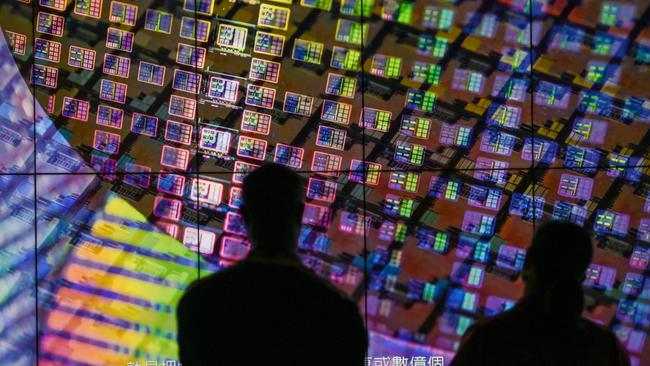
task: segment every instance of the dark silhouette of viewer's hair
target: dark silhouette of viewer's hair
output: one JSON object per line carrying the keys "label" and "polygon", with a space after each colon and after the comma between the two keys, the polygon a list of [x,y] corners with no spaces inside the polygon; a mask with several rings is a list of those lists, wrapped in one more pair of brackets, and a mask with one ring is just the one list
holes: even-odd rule
{"label": "dark silhouette of viewer's hair", "polygon": [[582,228],[570,222],[562,221],[551,221],[541,225],[535,234],[526,256],[524,271],[530,271],[534,277],[534,284],[531,296],[536,297],[541,304],[546,319],[559,323],[570,323],[580,318],[584,305],[584,296],[582,284],[586,270],[591,262],[593,254],[593,248],[590,234]]}
{"label": "dark silhouette of viewer's hair", "polygon": [[264,252],[271,254],[281,251],[295,251],[295,243],[286,238],[293,228],[299,227],[302,217],[304,206],[304,192],[302,178],[295,172],[284,166],[276,164],[266,164],[247,175],[243,183],[241,210],[249,230],[249,235],[255,245]]}

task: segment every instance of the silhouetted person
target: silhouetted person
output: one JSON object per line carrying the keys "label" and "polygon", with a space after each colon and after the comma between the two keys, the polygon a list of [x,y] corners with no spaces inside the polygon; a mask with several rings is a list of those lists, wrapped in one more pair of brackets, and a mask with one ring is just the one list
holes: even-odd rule
{"label": "silhouetted person", "polygon": [[601,366],[629,365],[628,355],[613,333],[581,317],[584,304],[582,284],[593,254],[592,242],[588,233],[578,226],[568,222],[553,221],[542,225],[537,231],[527,253],[522,274],[525,285],[524,297],[513,308],[492,318],[479,322],[467,330],[452,366],[512,365],[531,366]]}
{"label": "silhouetted person", "polygon": [[241,365],[363,365],[368,340],[363,321],[356,305],[343,294],[303,265],[296,253],[304,206],[302,182],[297,174],[282,166],[268,164],[247,175],[244,181],[241,210],[252,245],[250,254],[238,264],[194,282],[181,299],[177,311],[180,360],[184,366]]}

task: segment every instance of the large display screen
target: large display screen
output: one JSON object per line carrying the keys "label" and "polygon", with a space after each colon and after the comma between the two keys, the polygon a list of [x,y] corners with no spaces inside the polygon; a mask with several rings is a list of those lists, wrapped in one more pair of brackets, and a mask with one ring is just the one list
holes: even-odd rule
{"label": "large display screen", "polygon": [[266,162],[285,164],[304,177],[306,208],[298,247],[303,262],[356,300],[370,332],[369,363],[438,365],[450,361],[465,330],[476,321],[511,308],[524,290],[520,272],[535,226],[548,219],[569,220],[594,231],[596,251],[584,284],[587,298],[584,316],[613,330],[630,353],[633,365],[650,366],[650,277],[650,1],[501,0],[497,1],[422,0],[5,0],[0,3],[0,341],[0,365],[178,365],[175,316],[177,302],[188,284],[243,259],[251,248],[239,211],[242,178],[252,169]]}

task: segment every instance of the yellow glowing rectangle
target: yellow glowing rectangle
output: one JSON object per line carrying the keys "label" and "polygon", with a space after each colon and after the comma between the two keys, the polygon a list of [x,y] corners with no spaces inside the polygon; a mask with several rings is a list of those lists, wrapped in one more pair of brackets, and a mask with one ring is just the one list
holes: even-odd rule
{"label": "yellow glowing rectangle", "polygon": [[155,303],[169,304],[173,301],[178,301],[181,294],[181,290],[167,287],[150,282],[110,273],[105,271],[87,267],[76,264],[69,264],[64,271],[63,277],[73,283],[77,284],[81,284],[111,291],[124,295],[149,301]]}
{"label": "yellow glowing rectangle", "polygon": [[261,27],[265,27],[270,28],[287,31],[289,22],[291,10],[287,8],[266,4],[262,4],[260,7],[257,25]]}
{"label": "yellow glowing rectangle", "polygon": [[197,260],[197,255],[186,248],[177,240],[163,233],[153,232],[127,226],[103,220],[97,220],[93,226],[91,232],[94,236],[114,241],[152,250],[159,253],[180,257],[192,260]]}
{"label": "yellow glowing rectangle", "polygon": [[71,339],[63,338],[52,335],[45,335],[41,340],[41,350],[79,363],[101,366],[108,365],[127,365],[127,362],[131,361],[132,356],[127,355],[101,347]]}
{"label": "yellow glowing rectangle", "polygon": [[85,310],[136,323],[142,326],[148,326],[152,328],[157,328],[174,333],[176,332],[176,326],[175,309],[170,313],[159,312],[136,304],[124,302],[117,299],[108,299],[102,296],[83,292],[70,288],[62,287],[57,292],[55,296],[55,300],[57,304],[69,307],[78,310]]}
{"label": "yellow glowing rectangle", "polygon": [[177,346],[175,342],[137,331],[117,326],[104,322],[74,314],[70,314],[56,310],[49,312],[47,324],[51,330],[70,333],[83,337],[113,344],[132,349],[135,345],[138,350],[158,355],[164,357],[171,358],[177,355]]}
{"label": "yellow glowing rectangle", "polygon": [[[77,258],[107,265],[123,268],[132,271],[170,280],[178,281],[182,284],[187,284],[197,277],[197,271],[195,266],[186,266],[173,262],[126,252],[120,250],[116,248],[101,246],[96,246],[94,250],[84,249],[77,250],[74,254]],[[171,273],[176,274],[175,278],[169,278]],[[86,243],[82,243],[78,248],[84,248]]]}

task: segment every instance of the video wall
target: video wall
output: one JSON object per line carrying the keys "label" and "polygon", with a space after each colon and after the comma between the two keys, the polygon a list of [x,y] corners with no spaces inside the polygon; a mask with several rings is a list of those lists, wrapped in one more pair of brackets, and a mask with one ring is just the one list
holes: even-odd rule
{"label": "video wall", "polygon": [[520,272],[535,225],[550,219],[565,219],[594,230],[597,249],[584,284],[587,296],[585,316],[613,330],[628,350],[633,364],[649,366],[650,290],[650,1],[546,0],[4,0],[0,8],[0,365],[179,365],[174,309],[187,284],[241,261],[251,249],[239,210],[242,180],[249,171],[268,161],[287,165],[304,177],[306,206],[298,248],[303,262],[357,301],[370,333],[369,361],[387,360],[396,365],[405,360],[433,366],[451,359],[465,330],[479,319],[510,309],[523,292]]}

